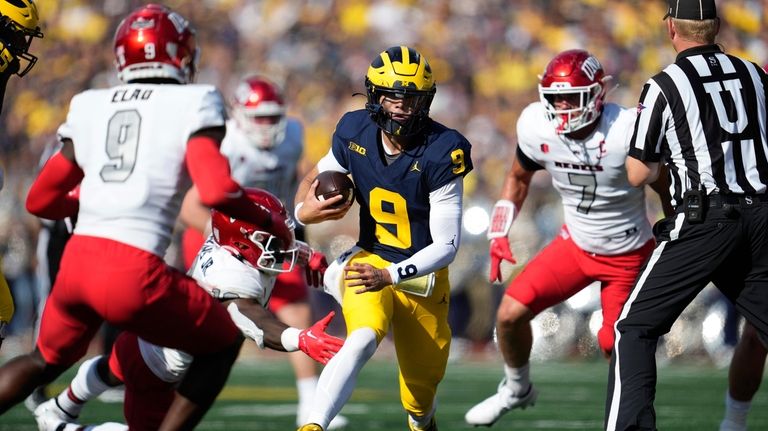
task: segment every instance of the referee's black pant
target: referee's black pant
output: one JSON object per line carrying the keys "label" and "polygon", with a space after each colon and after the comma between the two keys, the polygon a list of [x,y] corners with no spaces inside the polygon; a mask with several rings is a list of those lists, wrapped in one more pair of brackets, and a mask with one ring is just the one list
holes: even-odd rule
{"label": "referee's black pant", "polygon": [[764,340],[768,340],[768,200],[765,195],[755,196],[724,196],[717,195],[708,199],[704,221],[695,225],[686,221],[683,213],[659,221],[654,228],[658,245],[641,271],[615,326],[616,336],[609,374],[605,419],[605,430],[656,430],[656,419],[653,405],[655,396],[656,376],[655,353],[659,337],[667,333],[684,309],[705,286],[711,281],[732,301],[743,316],[757,328]]}

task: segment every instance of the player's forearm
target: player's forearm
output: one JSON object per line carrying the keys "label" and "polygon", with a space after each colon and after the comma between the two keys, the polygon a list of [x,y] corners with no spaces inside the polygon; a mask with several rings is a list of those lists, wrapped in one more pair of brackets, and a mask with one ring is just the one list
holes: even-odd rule
{"label": "player's forearm", "polygon": [[[227,308],[235,323],[247,337],[255,341],[261,348],[266,347],[275,350],[282,351],[286,351],[281,339],[282,333],[290,327],[276,318],[275,316],[255,300],[243,298],[231,301],[238,307],[235,312],[230,304]],[[255,338],[252,334],[259,334]]]}
{"label": "player's forearm", "polygon": [[431,273],[447,266],[454,260],[460,243],[461,235],[462,205],[462,195],[463,185],[460,178],[442,189],[447,192],[438,196],[433,193],[430,200],[430,233],[434,242],[407,259],[398,263],[390,265],[387,269],[395,285],[403,279],[411,279]]}
{"label": "player's forearm", "polygon": [[45,165],[31,187],[26,202],[27,211],[36,216],[47,219],[56,220],[76,215],[79,207],[79,200],[76,195],[71,193],[83,179],[84,173],[74,161],[69,159],[60,152],[52,157]]}

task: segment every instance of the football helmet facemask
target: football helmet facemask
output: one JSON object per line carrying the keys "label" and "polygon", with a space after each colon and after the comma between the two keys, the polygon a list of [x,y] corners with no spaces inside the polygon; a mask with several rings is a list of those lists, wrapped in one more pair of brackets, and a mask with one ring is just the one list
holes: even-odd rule
{"label": "football helmet facemask", "polygon": [[[391,135],[408,137],[419,134],[429,122],[429,112],[436,90],[436,86],[431,69],[426,59],[415,49],[405,46],[396,46],[389,48],[381,53],[372,61],[367,72],[365,82],[368,100],[366,104],[366,108],[374,122],[385,132]],[[406,116],[406,120],[396,120],[392,118],[391,113],[386,112],[381,105],[382,96],[394,99],[408,99],[408,104],[412,109],[410,114]]]}
{"label": "football helmet facemask", "polygon": [[233,99],[233,116],[238,125],[245,133],[252,144],[261,149],[269,149],[280,143],[285,137],[287,122],[285,114],[286,110],[284,100],[278,86],[267,79],[259,76],[251,76],[242,80],[237,86]]}
{"label": "football helmet facemask", "polygon": [[124,19],[117,28],[114,40],[114,50],[119,79],[126,82],[144,79],[171,79],[183,84],[193,82],[199,56],[195,36],[195,30],[187,20],[177,13],[164,6],[153,4],[148,4],[135,10]]}
{"label": "football helmet facemask", "polygon": [[606,83],[611,79],[611,75],[606,75],[599,61],[587,51],[576,49],[562,52],[554,57],[545,68],[544,72],[539,78],[539,91],[541,103],[544,105],[547,117],[555,127],[558,134],[565,134],[577,131],[595,122],[601,114],[606,91]]}
{"label": "football helmet facemask", "polygon": [[[11,69],[19,76],[24,76],[36,63],[37,57],[28,52],[33,38],[42,38],[43,34],[40,29],[38,11],[34,0],[0,0],[0,73],[5,72],[8,67],[16,61],[20,62]],[[24,60],[26,64],[22,66],[19,59]]]}
{"label": "football helmet facemask", "polygon": [[289,229],[273,229],[233,218],[215,209],[212,209],[212,231],[214,239],[217,243],[243,262],[257,269],[270,273],[290,272],[296,263],[299,251],[295,242],[293,232],[295,226],[293,220],[287,213],[286,209],[277,197],[264,190],[246,187],[245,192],[247,196],[254,204],[265,208],[273,214],[272,222],[283,222]]}

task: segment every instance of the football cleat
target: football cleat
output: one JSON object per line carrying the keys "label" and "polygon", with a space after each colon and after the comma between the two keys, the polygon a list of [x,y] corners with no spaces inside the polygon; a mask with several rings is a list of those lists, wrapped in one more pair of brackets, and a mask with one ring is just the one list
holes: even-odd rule
{"label": "football cleat", "polygon": [[296,431],[324,431],[322,427],[319,425],[314,423],[310,423],[302,426]]}
{"label": "football cleat", "polygon": [[338,415],[332,419],[328,426],[327,430],[330,431],[343,429],[347,426],[349,422],[347,418],[342,415]]}
{"label": "football cleat", "polygon": [[527,392],[520,396],[514,395],[511,390],[506,384],[506,378],[504,378],[499,385],[497,392],[485,400],[472,407],[465,415],[465,420],[469,425],[480,426],[491,426],[504,414],[513,409],[524,409],[535,404],[538,394],[536,388],[531,384]]}
{"label": "football cleat", "polygon": [[430,422],[424,427],[419,426],[413,419],[409,414],[408,416],[408,425],[410,431],[437,431],[438,429],[436,423],[435,417],[433,415],[430,419]]}
{"label": "football cleat", "polygon": [[70,415],[60,408],[56,401],[55,397],[39,405],[34,411],[34,415],[40,431],[55,431],[65,428],[68,423],[77,424],[77,417]]}

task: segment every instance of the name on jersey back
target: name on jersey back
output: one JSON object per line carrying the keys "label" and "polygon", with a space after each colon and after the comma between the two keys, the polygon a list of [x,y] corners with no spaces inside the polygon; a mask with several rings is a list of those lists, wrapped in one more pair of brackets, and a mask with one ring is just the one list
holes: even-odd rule
{"label": "name on jersey back", "polygon": [[147,100],[151,97],[153,90],[151,89],[117,89],[113,94],[111,101],[113,103],[127,102],[140,100],[143,101]]}

